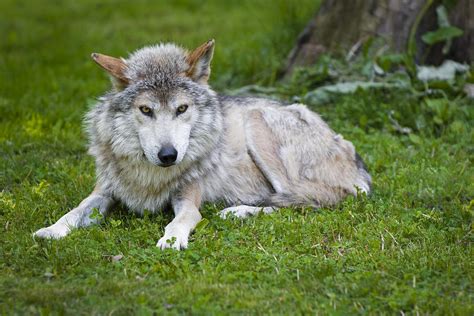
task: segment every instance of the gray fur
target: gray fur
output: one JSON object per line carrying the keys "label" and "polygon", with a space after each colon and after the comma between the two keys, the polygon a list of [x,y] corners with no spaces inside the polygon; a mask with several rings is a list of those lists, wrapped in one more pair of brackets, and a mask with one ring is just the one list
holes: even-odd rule
{"label": "gray fur", "polygon": [[[100,195],[110,197],[127,205],[131,210],[141,213],[145,210],[160,211],[164,205],[173,204],[177,217],[167,228],[158,246],[166,248],[166,238],[176,235],[180,239],[177,249],[187,247],[187,237],[200,218],[198,209],[202,201],[223,201],[232,208],[225,209],[221,215],[232,213],[238,216],[253,214],[262,208],[267,213],[279,207],[298,205],[322,206],[335,204],[347,195],[370,191],[370,176],[351,143],[332,131],[318,115],[300,104],[284,106],[270,99],[218,96],[206,83],[214,43],[210,41],[200,50],[206,50],[194,68],[188,62],[189,52],[173,44],[161,44],[139,50],[123,61],[127,68],[123,75],[127,81],[126,86],[115,86],[115,90],[102,97],[86,116],[86,129],[90,139],[89,152],[95,159],[97,174],[97,190]],[[164,168],[155,154],[165,142],[175,142],[182,155],[177,164]],[[144,118],[137,107],[144,102],[153,110],[153,118]],[[189,106],[185,117],[174,114],[179,103],[186,102]],[[183,226],[179,225],[180,220],[187,223]]]}

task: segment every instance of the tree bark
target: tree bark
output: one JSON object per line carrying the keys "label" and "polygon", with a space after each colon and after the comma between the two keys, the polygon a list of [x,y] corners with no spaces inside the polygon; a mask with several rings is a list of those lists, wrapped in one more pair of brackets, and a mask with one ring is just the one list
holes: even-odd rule
{"label": "tree bark", "polygon": [[407,51],[411,33],[415,29],[416,52],[414,60],[418,63],[439,64],[446,58],[468,63],[474,61],[474,0],[459,0],[449,11],[449,17],[450,23],[464,31],[463,36],[453,40],[450,51],[447,55],[442,54],[443,44],[437,44],[430,47],[421,40],[421,36],[427,32],[438,29],[436,9],[442,0],[434,0],[431,5],[427,5],[425,0],[353,0],[349,1],[333,0],[324,0],[319,10],[300,35],[294,48],[289,55],[284,73],[285,76],[291,74],[295,67],[311,65],[325,52],[334,53],[348,52],[355,45],[360,44],[370,37],[383,37],[392,51],[402,53]]}

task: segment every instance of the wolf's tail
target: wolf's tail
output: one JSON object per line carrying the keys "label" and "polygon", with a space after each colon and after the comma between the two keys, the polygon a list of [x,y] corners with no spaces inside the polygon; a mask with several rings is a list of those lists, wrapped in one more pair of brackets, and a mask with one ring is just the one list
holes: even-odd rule
{"label": "wolf's tail", "polygon": [[356,152],[355,155],[355,162],[359,172],[360,178],[361,176],[360,183],[356,184],[358,185],[362,184],[361,188],[367,195],[370,193],[372,185],[372,180],[367,168],[367,167],[363,160],[361,156]]}
{"label": "wolf's tail", "polygon": [[317,199],[296,193],[276,193],[271,195],[265,200],[263,204],[267,206],[286,207],[300,207],[307,206],[315,208],[320,208],[321,204]]}

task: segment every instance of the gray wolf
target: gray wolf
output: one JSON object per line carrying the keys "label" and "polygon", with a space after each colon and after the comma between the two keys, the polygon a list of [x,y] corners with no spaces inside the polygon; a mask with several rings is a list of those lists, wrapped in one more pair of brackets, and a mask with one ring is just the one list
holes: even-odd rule
{"label": "gray wolf", "polygon": [[161,44],[140,49],[124,60],[100,54],[91,54],[95,62],[107,71],[112,80],[113,90],[102,97],[86,116],[86,129],[90,139],[89,152],[95,159],[97,182],[92,194],[51,226],[39,230],[33,235],[45,238],[60,238],[66,236],[72,229],[97,223],[99,216],[90,216],[94,211],[104,215],[119,201],[135,212],[162,210],[167,204],[172,206],[175,216],[165,229],[164,235],[156,245],[162,249],[167,248],[183,249],[187,247],[189,235],[201,219],[200,206],[203,202],[223,201],[229,206],[221,211],[222,218],[228,215],[243,217],[261,212],[270,213],[281,207],[304,206],[320,207],[335,204],[347,196],[370,191],[371,178],[351,143],[335,132],[316,114],[301,104],[284,105],[268,99],[245,97],[232,97],[216,94],[208,84],[215,41],[211,40],[190,52],[174,44]]}

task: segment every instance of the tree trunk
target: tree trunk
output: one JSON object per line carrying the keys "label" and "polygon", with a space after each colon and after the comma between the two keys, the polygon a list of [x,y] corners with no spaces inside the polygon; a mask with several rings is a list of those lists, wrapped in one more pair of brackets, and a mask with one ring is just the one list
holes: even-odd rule
{"label": "tree trunk", "polygon": [[321,54],[327,52],[334,53],[347,52],[355,45],[360,44],[370,37],[382,37],[393,51],[402,53],[407,51],[412,31],[416,31],[414,37],[416,44],[415,61],[430,64],[439,64],[445,59],[451,59],[462,62],[472,62],[474,58],[474,0],[459,0],[449,11],[449,22],[464,31],[464,35],[453,40],[450,51],[446,54],[442,53],[443,44],[436,44],[430,47],[421,40],[421,36],[427,32],[438,29],[436,9],[442,0],[433,0],[431,6],[424,0],[353,0],[349,1],[333,0],[324,0],[319,10],[300,35],[294,48],[289,55],[284,75],[288,75],[298,66],[305,66],[313,64]]}

